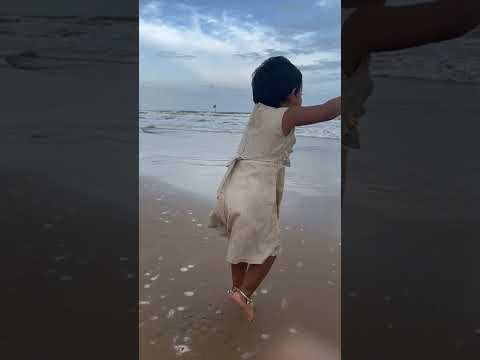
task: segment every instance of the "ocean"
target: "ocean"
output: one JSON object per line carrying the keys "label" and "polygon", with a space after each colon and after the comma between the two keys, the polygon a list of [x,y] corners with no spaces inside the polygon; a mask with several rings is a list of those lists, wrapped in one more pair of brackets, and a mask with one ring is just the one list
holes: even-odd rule
{"label": "ocean", "polygon": [[[140,110],[139,115],[139,175],[156,178],[177,188],[210,198],[214,196],[218,185],[225,171],[225,166],[235,155],[244,129],[249,119],[249,113],[242,113],[178,111],[162,111]],[[324,123],[296,128],[297,143],[291,156],[292,167],[287,170],[286,183],[290,191],[294,191],[304,196],[338,196],[340,180],[340,120],[334,120]]]}
{"label": "ocean", "polygon": [[[188,131],[199,132],[207,132],[237,134],[241,134],[247,124],[250,113],[222,112],[182,111],[161,111],[141,110],[139,113],[139,128],[141,132],[152,134],[159,133]],[[296,130],[296,136],[305,137],[322,138],[339,140],[341,127],[340,120],[336,119],[328,122],[308,126],[298,127]]]}

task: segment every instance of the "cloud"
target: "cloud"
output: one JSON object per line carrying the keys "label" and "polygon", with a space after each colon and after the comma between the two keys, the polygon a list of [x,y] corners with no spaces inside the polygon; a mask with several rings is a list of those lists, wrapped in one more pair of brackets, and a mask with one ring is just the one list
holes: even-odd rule
{"label": "cloud", "polygon": [[140,17],[143,18],[149,18],[160,17],[162,14],[162,3],[159,1],[151,1],[142,6],[141,4],[140,11]]}
{"label": "cloud", "polygon": [[339,6],[339,0],[318,0],[315,2],[315,6],[320,7],[324,7]]}
{"label": "cloud", "polygon": [[186,54],[183,54],[171,51],[159,51],[155,54],[159,57],[162,58],[168,58],[181,59],[190,60],[195,58],[195,56]]}
{"label": "cloud", "polygon": [[[252,71],[265,59],[272,56],[285,56],[298,66],[310,71],[319,67],[322,62],[339,61],[341,53],[331,43],[327,44],[315,28],[291,30],[287,32],[257,21],[252,17],[240,19],[230,15],[226,11],[213,15],[190,5],[175,4],[175,16],[167,16],[160,2],[150,3],[143,4],[140,10],[139,30],[140,46],[145,55],[141,58],[141,80],[163,80],[159,76],[169,77],[168,71],[157,72],[159,77],[155,78],[144,69],[153,67],[143,66],[142,62],[155,62],[150,54],[172,61],[178,61],[174,65],[177,71],[184,69],[186,73],[191,74],[193,81],[237,88],[249,87]],[[177,60],[190,60],[181,62]]]}
{"label": "cloud", "polygon": [[236,57],[240,58],[244,60],[259,60],[263,58],[263,56],[261,53],[257,52],[249,52],[245,53],[236,53],[232,55],[235,57]]}
{"label": "cloud", "polygon": [[326,60],[322,61],[317,61],[313,64],[306,65],[302,65],[298,66],[299,69],[303,71],[307,71],[332,70],[339,70],[341,65],[340,64],[340,60]]}

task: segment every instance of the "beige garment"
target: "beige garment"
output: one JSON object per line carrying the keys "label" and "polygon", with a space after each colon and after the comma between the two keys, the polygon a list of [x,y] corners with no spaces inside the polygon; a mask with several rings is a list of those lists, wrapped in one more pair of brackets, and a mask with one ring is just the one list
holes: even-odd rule
{"label": "beige garment", "polygon": [[279,235],[279,208],[283,193],[285,170],[285,166],[290,166],[289,157],[296,140],[293,129],[286,137],[282,131],[282,119],[287,107],[275,108],[258,103],[255,106],[241,141],[236,157],[229,163],[227,171],[218,189],[216,205],[210,215],[210,227],[218,228],[228,239],[228,244],[226,260],[230,263],[246,262],[250,264],[261,264],[270,256],[276,256],[280,254],[281,250]]}

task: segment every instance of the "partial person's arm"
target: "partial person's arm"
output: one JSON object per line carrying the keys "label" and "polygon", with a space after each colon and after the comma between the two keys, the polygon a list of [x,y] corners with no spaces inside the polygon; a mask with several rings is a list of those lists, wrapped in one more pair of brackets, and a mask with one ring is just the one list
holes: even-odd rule
{"label": "partial person's arm", "polygon": [[287,136],[294,127],[318,123],[331,120],[339,116],[341,112],[341,97],[337,97],[321,105],[302,107],[304,106],[294,106],[289,108],[285,113],[282,120],[282,129],[284,136]]}
{"label": "partial person's arm", "polygon": [[348,76],[352,73],[363,57],[372,52],[393,51],[452,39],[460,37],[472,30],[480,23],[480,0],[439,0],[438,1],[414,5],[392,7],[376,6],[370,6],[358,9],[345,23],[342,27],[342,69]]}

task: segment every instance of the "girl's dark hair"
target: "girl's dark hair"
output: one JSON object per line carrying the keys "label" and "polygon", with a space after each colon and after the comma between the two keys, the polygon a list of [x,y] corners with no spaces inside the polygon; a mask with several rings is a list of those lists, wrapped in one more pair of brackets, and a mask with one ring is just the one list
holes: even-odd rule
{"label": "girl's dark hair", "polygon": [[252,81],[253,99],[254,103],[261,103],[265,105],[278,108],[287,98],[293,89],[296,89],[295,94],[299,92],[302,85],[302,72],[286,58],[282,56],[276,56],[268,59],[261,64],[254,72],[252,76]]}

